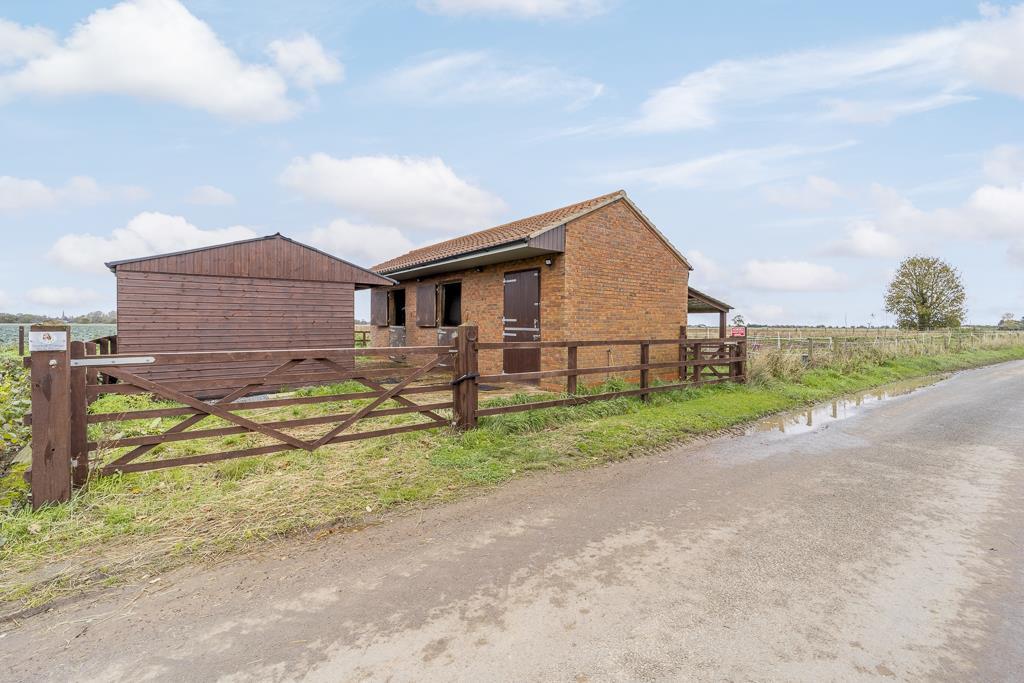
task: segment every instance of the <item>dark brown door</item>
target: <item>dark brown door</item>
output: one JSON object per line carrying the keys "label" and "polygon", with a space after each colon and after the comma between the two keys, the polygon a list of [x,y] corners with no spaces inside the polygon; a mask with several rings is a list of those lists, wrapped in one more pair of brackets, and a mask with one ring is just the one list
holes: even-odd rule
{"label": "dark brown door", "polygon": [[[506,273],[504,277],[504,294],[503,341],[510,342],[540,341],[541,337],[540,318],[540,269],[533,269]],[[504,354],[504,369],[505,373],[534,372],[540,370],[540,349],[505,349]]]}

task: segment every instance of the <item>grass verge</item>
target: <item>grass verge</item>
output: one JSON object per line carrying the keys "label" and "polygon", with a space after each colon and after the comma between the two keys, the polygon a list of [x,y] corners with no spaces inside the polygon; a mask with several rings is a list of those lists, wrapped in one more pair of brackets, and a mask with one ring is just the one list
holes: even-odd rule
{"label": "grass verge", "polygon": [[[100,586],[138,579],[188,562],[218,557],[254,547],[268,539],[332,526],[361,524],[387,510],[406,505],[448,500],[474,488],[497,485],[529,471],[586,467],[644,453],[691,437],[708,434],[774,413],[894,381],[1024,358],[1024,347],[892,360],[854,367],[813,369],[792,381],[766,379],[749,385],[720,385],[655,394],[647,405],[628,397],[581,406],[524,412],[483,419],[479,429],[461,435],[441,429],[325,447],[313,453],[300,452],[96,479],[68,503],[33,512],[17,504],[0,513],[0,613],[8,613]],[[0,500],[25,494],[14,473],[0,483]],[[216,447],[241,447],[244,436],[223,438]]]}

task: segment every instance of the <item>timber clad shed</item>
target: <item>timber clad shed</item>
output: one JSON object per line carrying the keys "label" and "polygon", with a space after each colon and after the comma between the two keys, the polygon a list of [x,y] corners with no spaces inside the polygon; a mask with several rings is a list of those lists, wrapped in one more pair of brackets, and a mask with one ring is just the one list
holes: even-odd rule
{"label": "timber clad shed", "polygon": [[[117,261],[106,264],[117,278],[117,341],[119,354],[183,351],[354,347],[354,290],[392,285],[395,281],[278,234],[270,236],[167,254]],[[216,368],[167,366],[158,373],[154,366],[147,376],[167,380],[217,376]],[[221,382],[230,389],[239,386],[241,377],[259,375],[264,366],[241,369],[235,364],[232,380]]]}

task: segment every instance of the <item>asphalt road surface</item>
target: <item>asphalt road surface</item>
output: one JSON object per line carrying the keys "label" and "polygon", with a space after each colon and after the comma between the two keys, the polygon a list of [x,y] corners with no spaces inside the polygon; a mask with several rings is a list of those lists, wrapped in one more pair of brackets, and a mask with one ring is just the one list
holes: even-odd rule
{"label": "asphalt road surface", "polygon": [[7,680],[275,680],[356,681],[919,680],[1024,680],[1024,362],[971,371],[803,434],[756,433],[685,446],[670,452],[586,471],[535,476],[470,500],[390,518],[369,529],[277,544],[269,552],[212,568],[179,570],[154,583],[125,587],[36,616],[0,637],[0,678]]}

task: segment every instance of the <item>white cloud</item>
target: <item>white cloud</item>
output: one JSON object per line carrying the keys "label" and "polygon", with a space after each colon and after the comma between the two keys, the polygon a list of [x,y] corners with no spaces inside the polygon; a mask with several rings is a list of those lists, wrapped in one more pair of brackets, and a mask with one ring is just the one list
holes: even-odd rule
{"label": "white cloud", "polygon": [[816,147],[785,145],[730,150],[707,156],[669,164],[645,167],[611,174],[606,179],[621,183],[642,182],[658,187],[737,189],[798,175],[800,170],[798,165],[791,163],[795,160],[839,150],[852,146],[855,142],[844,142],[835,145]]}
{"label": "white cloud", "polygon": [[720,281],[725,276],[725,271],[716,260],[708,256],[699,250],[693,249],[687,251],[686,255],[687,259],[694,268],[694,278],[698,279],[701,283],[712,283]]}
{"label": "white cloud", "polygon": [[333,221],[325,227],[315,228],[310,234],[309,243],[341,258],[366,267],[371,266],[412,250],[416,246],[396,228],[355,223],[342,219]]}
{"label": "white cloud", "polygon": [[340,159],[321,153],[295,158],[279,177],[281,183],[308,198],[330,202],[356,214],[368,222],[405,228],[447,231],[461,231],[486,225],[506,207],[501,199],[458,177],[452,169],[437,157],[427,158],[372,156]]}
{"label": "white cloud", "polygon": [[570,18],[586,18],[606,12],[610,6],[609,0],[419,0],[418,5],[423,10],[434,13],[459,16],[477,14],[484,15],[489,14],[510,16],[529,19]]}
{"label": "white cloud", "polygon": [[379,80],[377,88],[395,99],[431,105],[488,102],[507,102],[514,103],[551,98],[567,99],[571,108],[583,106],[602,94],[605,86],[589,79],[573,76],[550,66],[513,65],[499,62],[494,56],[482,51],[466,51],[451,53],[430,53],[394,70]]}
{"label": "white cloud", "polygon": [[96,301],[99,295],[94,290],[77,287],[57,287],[47,286],[30,289],[27,293],[26,298],[30,303],[51,308],[76,307]]}
{"label": "white cloud", "polygon": [[148,193],[144,189],[132,186],[102,186],[89,176],[76,176],[60,187],[49,186],[38,180],[17,178],[9,176],[0,176],[0,211],[10,211],[49,207],[65,204],[91,204],[115,199],[136,200],[146,197]]}
{"label": "white cloud", "polygon": [[1010,185],[1024,181],[1024,147],[1012,145],[1000,145],[985,156],[984,163],[984,172],[992,180],[1003,185]]}
{"label": "white cloud", "polygon": [[830,207],[835,200],[843,195],[841,187],[832,180],[823,177],[811,175],[807,177],[802,184],[778,184],[766,186],[760,189],[763,197],[769,202],[785,207],[808,211],[822,210]]}
{"label": "white cloud", "polygon": [[893,117],[962,102],[968,90],[984,89],[1024,98],[1024,4],[1000,12],[986,11],[980,20],[925,32],[899,36],[885,41],[831,49],[816,49],[754,59],[721,61],[705,69],[687,74],[678,83],[656,90],[643,104],[640,116],[627,127],[638,132],[664,132],[709,127],[720,121],[726,110],[765,111],[770,104],[783,100],[855,92],[858,98],[884,102],[880,116],[870,117],[868,104],[825,99],[824,104],[831,116],[852,120],[889,120]]}
{"label": "white cloud", "polygon": [[11,64],[45,54],[53,50],[56,44],[52,32],[42,27],[25,27],[10,21],[0,18],[0,66]]}
{"label": "white cloud", "polygon": [[847,278],[829,266],[802,261],[776,261],[752,260],[745,263],[741,279],[742,286],[754,289],[777,291],[832,291],[844,288],[847,283]]}
{"label": "white cloud", "polygon": [[781,324],[787,322],[785,319],[786,313],[785,309],[781,306],[773,304],[755,304],[741,307],[738,312],[744,315],[745,319],[748,324]]}
{"label": "white cloud", "polygon": [[824,251],[828,254],[842,256],[851,256],[873,258],[891,258],[901,256],[910,250],[903,240],[881,230],[872,221],[858,220],[851,223],[848,227],[847,237],[827,246]]}
{"label": "white cloud", "polygon": [[343,65],[333,56],[326,53],[318,40],[306,33],[294,39],[288,40],[275,40],[270,43],[268,50],[279,70],[299,86],[308,90],[318,85],[342,80],[344,73]]}
{"label": "white cloud", "polygon": [[848,224],[846,237],[826,247],[825,253],[852,256],[887,258],[904,254],[915,249],[926,250],[938,240],[972,240],[1008,243],[1011,257],[1015,256],[1024,240],[1024,169],[1021,165],[1021,149],[1009,146],[1000,146],[987,155],[984,163],[986,174],[998,182],[979,186],[958,206],[922,209],[894,189],[878,185],[872,187],[873,216],[852,221]]}
{"label": "white cloud", "polygon": [[[19,95],[58,96],[92,94],[117,94],[168,102],[238,120],[273,121],[290,118],[300,107],[288,96],[287,76],[302,85],[340,79],[340,65],[328,58],[312,37],[305,36],[296,41],[275,41],[270,49],[277,59],[277,67],[244,62],[220,40],[211,27],[190,13],[178,0],[128,0],[108,9],[98,10],[76,26],[63,43],[47,42],[38,36],[28,47],[17,47],[16,68],[0,75],[0,100]],[[20,36],[32,30],[15,26]]]}
{"label": "white cloud", "polygon": [[70,234],[60,237],[48,253],[48,258],[62,266],[81,271],[101,273],[106,271],[104,263],[111,261],[190,249],[255,237],[256,233],[248,227],[241,226],[204,230],[190,224],[182,217],[153,212],[143,212],[131,219],[125,227],[116,229],[108,236],[100,236],[89,234]]}
{"label": "white cloud", "polygon": [[203,185],[195,188],[190,192],[186,198],[187,203],[198,205],[219,206],[234,205],[237,199],[230,193],[220,188],[210,185]]}

